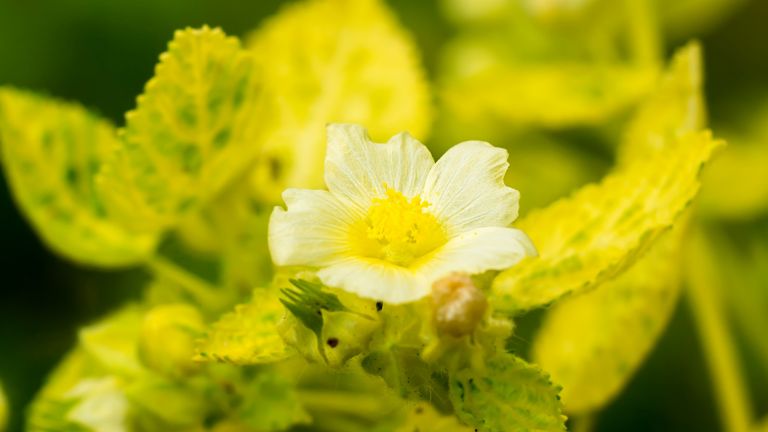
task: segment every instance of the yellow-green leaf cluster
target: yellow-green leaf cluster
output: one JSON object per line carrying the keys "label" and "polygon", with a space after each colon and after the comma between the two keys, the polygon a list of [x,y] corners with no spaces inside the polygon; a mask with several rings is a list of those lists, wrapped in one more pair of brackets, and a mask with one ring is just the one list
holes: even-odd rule
{"label": "yellow-green leaf cluster", "polygon": [[[468,122],[473,121],[485,122],[489,119],[500,119],[520,124],[561,127],[582,124],[596,124],[616,113],[630,107],[648,91],[654,81],[656,70],[651,68],[639,68],[622,65],[591,65],[572,62],[550,66],[546,65],[518,66],[499,65],[477,73],[469,79],[461,80],[449,86],[450,90],[441,93],[442,100],[454,115]],[[499,83],[490,87],[488,83]]]}
{"label": "yellow-green leaf cluster", "polygon": [[[596,290],[580,294],[557,303],[547,312],[541,329],[536,338],[533,350],[534,359],[544,368],[552,373],[555,380],[563,386],[564,404],[568,412],[582,414],[599,409],[620,391],[646,356],[665,327],[678,298],[680,279],[680,253],[688,217],[671,217],[669,225],[675,225],[674,230],[665,234],[635,263],[633,258],[626,259],[625,271],[596,277],[605,281]],[[620,150],[620,169],[627,169],[637,163],[649,163],[668,156],[685,140],[685,135],[696,134],[704,122],[704,106],[701,94],[701,54],[698,44],[690,44],[677,53],[655,91],[641,106],[630,123]],[[694,182],[697,171],[688,173]]]}
{"label": "yellow-green leaf cluster", "polygon": [[548,312],[533,346],[533,360],[552,375],[554,380],[563,387],[562,396],[566,411],[573,414],[582,414],[601,408],[619,392],[647,355],[666,326],[680,292],[680,254],[683,230],[677,229],[664,235],[646,255],[620,276],[601,285],[595,290],[569,298],[557,303]]}
{"label": "yellow-green leaf cluster", "polygon": [[255,144],[261,125],[260,76],[250,54],[241,48],[238,40],[227,36],[219,29],[203,28],[178,31],[157,66],[155,76],[147,83],[144,94],[139,97],[136,109],[126,114],[126,125],[120,134],[121,141],[99,174],[99,185],[111,217],[119,218],[122,223],[138,231],[157,232],[177,224],[181,217],[199,208],[216,194],[252,161],[258,148]]}
{"label": "yellow-green leaf cluster", "polygon": [[558,387],[554,386],[547,375],[540,369],[511,354],[499,354],[486,359],[484,368],[474,368],[462,369],[450,377],[450,396],[458,417],[466,423],[480,431],[499,432],[512,430],[531,431],[565,431],[565,417],[561,413],[561,406]]}
{"label": "yellow-green leaf cluster", "polygon": [[372,138],[381,140],[405,130],[420,139],[424,139],[431,121],[431,103],[428,86],[413,42],[381,0],[311,0],[288,6],[249,37],[247,43],[263,73],[276,126],[265,139],[252,179],[256,196],[268,202],[277,202],[283,190],[288,187],[319,188],[323,186],[323,164],[325,149],[325,124],[333,122],[351,122],[365,124]]}
{"label": "yellow-green leaf cluster", "polygon": [[102,200],[97,191],[95,179],[101,163],[118,143],[114,127],[107,121],[75,104],[67,103],[11,88],[0,88],[0,138],[3,166],[15,199],[22,211],[47,245],[56,252],[79,263],[103,266],[121,266],[133,264],[140,261],[153,251],[157,239],[151,235],[142,235],[125,231],[106,213]]}
{"label": "yellow-green leaf cluster", "polygon": [[278,334],[277,325],[285,314],[285,309],[275,294],[261,289],[254,291],[253,297],[249,303],[238,305],[233,312],[228,313],[221,317],[211,328],[207,336],[198,344],[197,349],[196,359],[200,361],[217,361],[241,365],[267,363],[284,359],[294,354]]}
{"label": "yellow-green leaf cluster", "polygon": [[461,126],[482,125],[491,130],[512,126],[556,128],[598,124],[629,108],[652,89],[660,63],[660,46],[655,19],[647,0],[608,1],[598,0],[585,2],[493,1],[473,2],[461,0],[445,1],[449,15],[469,15],[456,38],[450,42],[444,52],[440,78],[440,98],[443,105],[446,127],[457,121]]}
{"label": "yellow-green leaf cluster", "polygon": [[702,129],[706,122],[706,111],[702,91],[702,56],[700,44],[693,42],[677,51],[668,68],[660,79],[654,92],[641,104],[627,127],[624,138],[619,149],[619,164],[625,164],[664,151],[682,135]]}
{"label": "yellow-green leaf cluster", "polygon": [[683,135],[664,152],[637,161],[611,174],[599,183],[584,187],[572,196],[527,216],[517,226],[531,237],[539,252],[539,257],[526,259],[515,267],[501,273],[493,283],[491,295],[497,307],[510,311],[521,311],[548,304],[570,293],[592,287],[618,274],[634,262],[659,236],[673,225],[698,192],[700,169],[723,142],[713,139],[708,130]]}

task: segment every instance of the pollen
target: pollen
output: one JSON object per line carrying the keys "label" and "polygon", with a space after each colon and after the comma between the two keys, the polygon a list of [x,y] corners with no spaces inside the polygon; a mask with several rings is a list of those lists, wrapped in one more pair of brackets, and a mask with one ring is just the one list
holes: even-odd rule
{"label": "pollen", "polygon": [[361,254],[366,257],[381,259],[400,266],[409,266],[415,263],[421,258],[444,244],[448,240],[445,231],[434,215],[428,211],[430,204],[418,196],[408,199],[402,193],[387,187],[385,196],[373,200],[365,219],[352,230],[353,243]]}

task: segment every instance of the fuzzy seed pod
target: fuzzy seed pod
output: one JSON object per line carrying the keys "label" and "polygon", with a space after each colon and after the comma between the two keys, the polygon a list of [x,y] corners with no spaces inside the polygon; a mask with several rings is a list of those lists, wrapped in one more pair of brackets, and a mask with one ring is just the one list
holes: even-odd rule
{"label": "fuzzy seed pod", "polygon": [[488,306],[487,300],[483,292],[476,287],[469,275],[462,273],[453,273],[436,281],[432,287],[432,301],[434,309],[434,323],[440,333],[460,337],[472,333],[482,319]]}

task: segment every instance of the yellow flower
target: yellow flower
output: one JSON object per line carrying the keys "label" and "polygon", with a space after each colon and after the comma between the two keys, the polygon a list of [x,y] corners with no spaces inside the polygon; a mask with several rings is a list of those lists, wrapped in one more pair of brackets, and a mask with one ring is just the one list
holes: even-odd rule
{"label": "yellow flower", "polygon": [[281,266],[318,266],[318,277],[327,285],[340,288],[364,297],[394,303],[414,301],[428,295],[434,281],[453,272],[479,273],[487,270],[508,268],[527,256],[536,255],[535,249],[524,232],[508,227],[517,218],[519,192],[504,185],[503,180],[508,164],[506,151],[478,141],[463,142],[453,147],[436,163],[426,147],[406,133],[397,134],[385,144],[372,143],[363,127],[347,124],[331,124],[327,131],[328,139],[325,163],[325,182],[329,190],[288,189],[282,194],[288,210],[275,207],[269,223],[269,246],[275,264]]}

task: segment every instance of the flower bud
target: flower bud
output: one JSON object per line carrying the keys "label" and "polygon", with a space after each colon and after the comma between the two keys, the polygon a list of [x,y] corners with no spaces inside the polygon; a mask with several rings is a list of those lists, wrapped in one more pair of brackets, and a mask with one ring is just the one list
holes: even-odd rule
{"label": "flower bud", "polygon": [[148,367],[165,375],[178,376],[193,372],[198,366],[193,360],[195,341],[205,329],[204,321],[197,309],[187,304],[168,304],[155,307],[146,314],[143,320],[139,345],[139,353],[144,364]]}
{"label": "flower bud", "polygon": [[432,287],[432,301],[434,312],[434,322],[438,332],[458,337],[471,334],[482,319],[487,308],[487,300],[483,292],[477,288],[469,275],[462,273],[453,273],[436,281]]}

